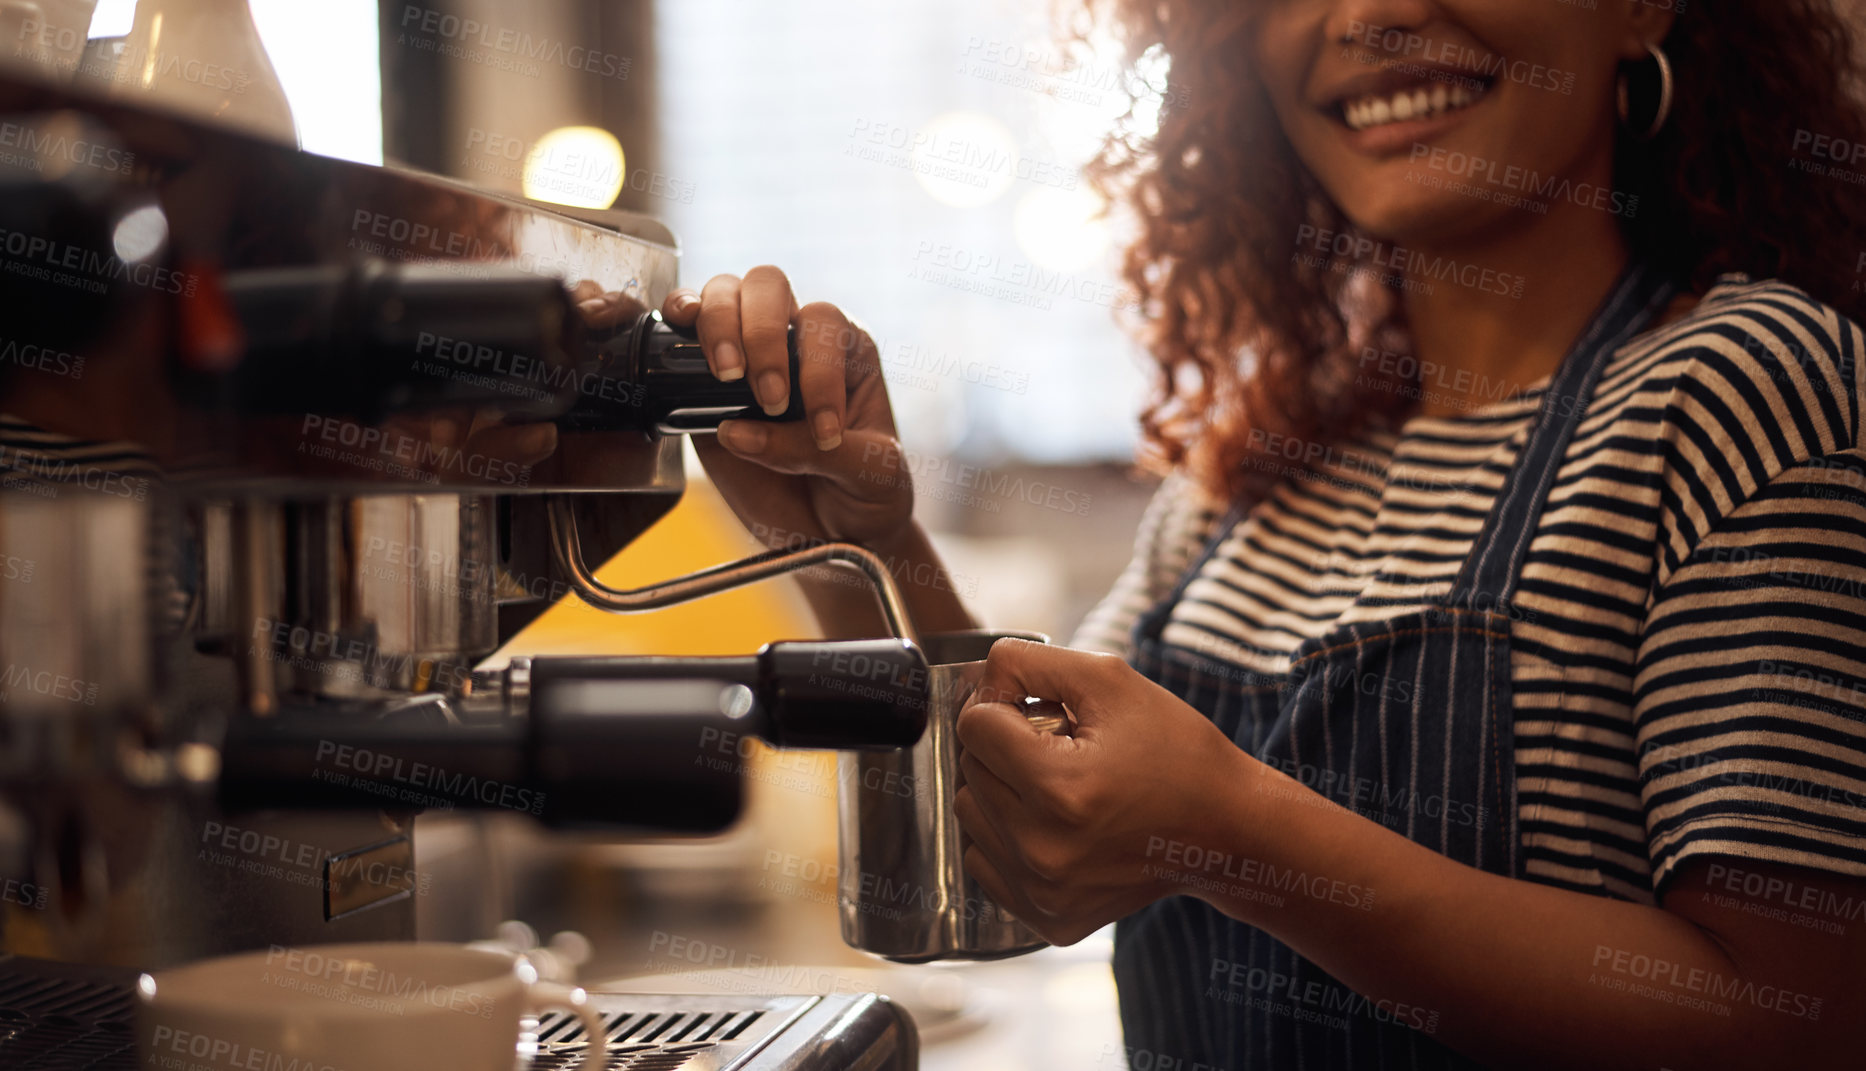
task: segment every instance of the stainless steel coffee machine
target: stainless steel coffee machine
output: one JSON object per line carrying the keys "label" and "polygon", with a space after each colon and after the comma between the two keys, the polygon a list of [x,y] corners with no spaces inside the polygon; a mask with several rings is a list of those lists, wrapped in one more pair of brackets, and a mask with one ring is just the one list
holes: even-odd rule
{"label": "stainless steel coffee machine", "polygon": [[[37,85],[0,84],[0,557],[0,1066],[130,1067],[128,984],[138,971],[254,947],[412,938],[422,876],[411,831],[422,812],[472,808],[523,812],[552,827],[662,833],[717,832],[740,813],[741,772],[697,760],[706,739],[754,733],[776,746],[890,750],[914,743],[926,724],[928,669],[883,564],[853,547],[823,546],[772,554],[628,592],[603,587],[591,571],[669,511],[684,491],[680,438],[752,406],[749,391],[713,381],[693,343],[651,315],[676,280],[677,248],[653,220],[616,213],[572,215],[427,176],[330,160],[155,112]],[[648,609],[824,561],[861,569],[871,577],[896,638],[846,643],[776,643],[745,659],[531,658],[484,670],[479,663],[565,591],[618,611]],[[651,998],[603,996],[613,1067],[915,1067],[917,1042],[905,1013],[876,996]],[[577,1066],[581,1027],[542,1022],[534,1066]],[[826,670],[855,655],[869,668],[856,688]]]}

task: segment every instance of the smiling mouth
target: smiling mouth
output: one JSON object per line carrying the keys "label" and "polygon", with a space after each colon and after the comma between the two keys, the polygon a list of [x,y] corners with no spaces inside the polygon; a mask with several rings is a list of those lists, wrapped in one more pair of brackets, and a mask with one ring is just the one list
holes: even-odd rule
{"label": "smiling mouth", "polygon": [[1456,84],[1422,83],[1387,92],[1355,96],[1340,101],[1336,109],[1338,119],[1355,132],[1404,122],[1430,120],[1468,108],[1485,97],[1494,83],[1485,81],[1473,86],[1465,79]]}

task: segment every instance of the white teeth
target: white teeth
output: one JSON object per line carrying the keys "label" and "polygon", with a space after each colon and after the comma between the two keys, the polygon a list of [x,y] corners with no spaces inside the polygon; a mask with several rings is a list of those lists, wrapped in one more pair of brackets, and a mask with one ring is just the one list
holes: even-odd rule
{"label": "white teeth", "polygon": [[1483,96],[1484,90],[1474,91],[1463,85],[1438,85],[1429,88],[1421,87],[1399,91],[1385,97],[1366,97],[1343,103],[1343,114],[1348,126],[1355,131],[1396,122],[1428,118],[1469,106]]}

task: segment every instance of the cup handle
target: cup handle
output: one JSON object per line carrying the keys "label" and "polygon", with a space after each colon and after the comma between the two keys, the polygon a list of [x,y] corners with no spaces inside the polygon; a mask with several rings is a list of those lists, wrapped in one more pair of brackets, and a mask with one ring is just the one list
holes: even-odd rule
{"label": "cup handle", "polygon": [[590,1002],[585,989],[552,982],[540,981],[529,985],[529,1002],[533,1014],[548,1008],[570,1011],[581,1019],[588,1042],[579,1071],[607,1071],[606,1028],[600,1013]]}
{"label": "cup handle", "polygon": [[1050,700],[1034,700],[1026,700],[1023,713],[1034,729],[1042,733],[1065,736],[1070,735],[1071,723],[1066,707],[1061,703]]}

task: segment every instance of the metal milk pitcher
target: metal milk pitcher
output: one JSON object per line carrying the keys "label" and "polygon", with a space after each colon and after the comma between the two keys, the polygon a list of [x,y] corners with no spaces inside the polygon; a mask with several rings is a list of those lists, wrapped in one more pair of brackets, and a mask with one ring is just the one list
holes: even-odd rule
{"label": "metal milk pitcher", "polygon": [[[1047,943],[997,903],[962,868],[963,844],[953,799],[962,783],[956,718],[982,676],[985,658],[993,642],[1007,636],[1048,642],[1041,634],[975,631],[927,636],[920,641],[930,667],[927,728],[917,745],[889,752],[842,752],[838,764],[839,834],[839,906],[842,937],[852,947],[899,962],[998,959],[1037,950]],[[1067,734],[1069,721],[1060,704],[1031,703],[1026,713],[1041,731]]]}

